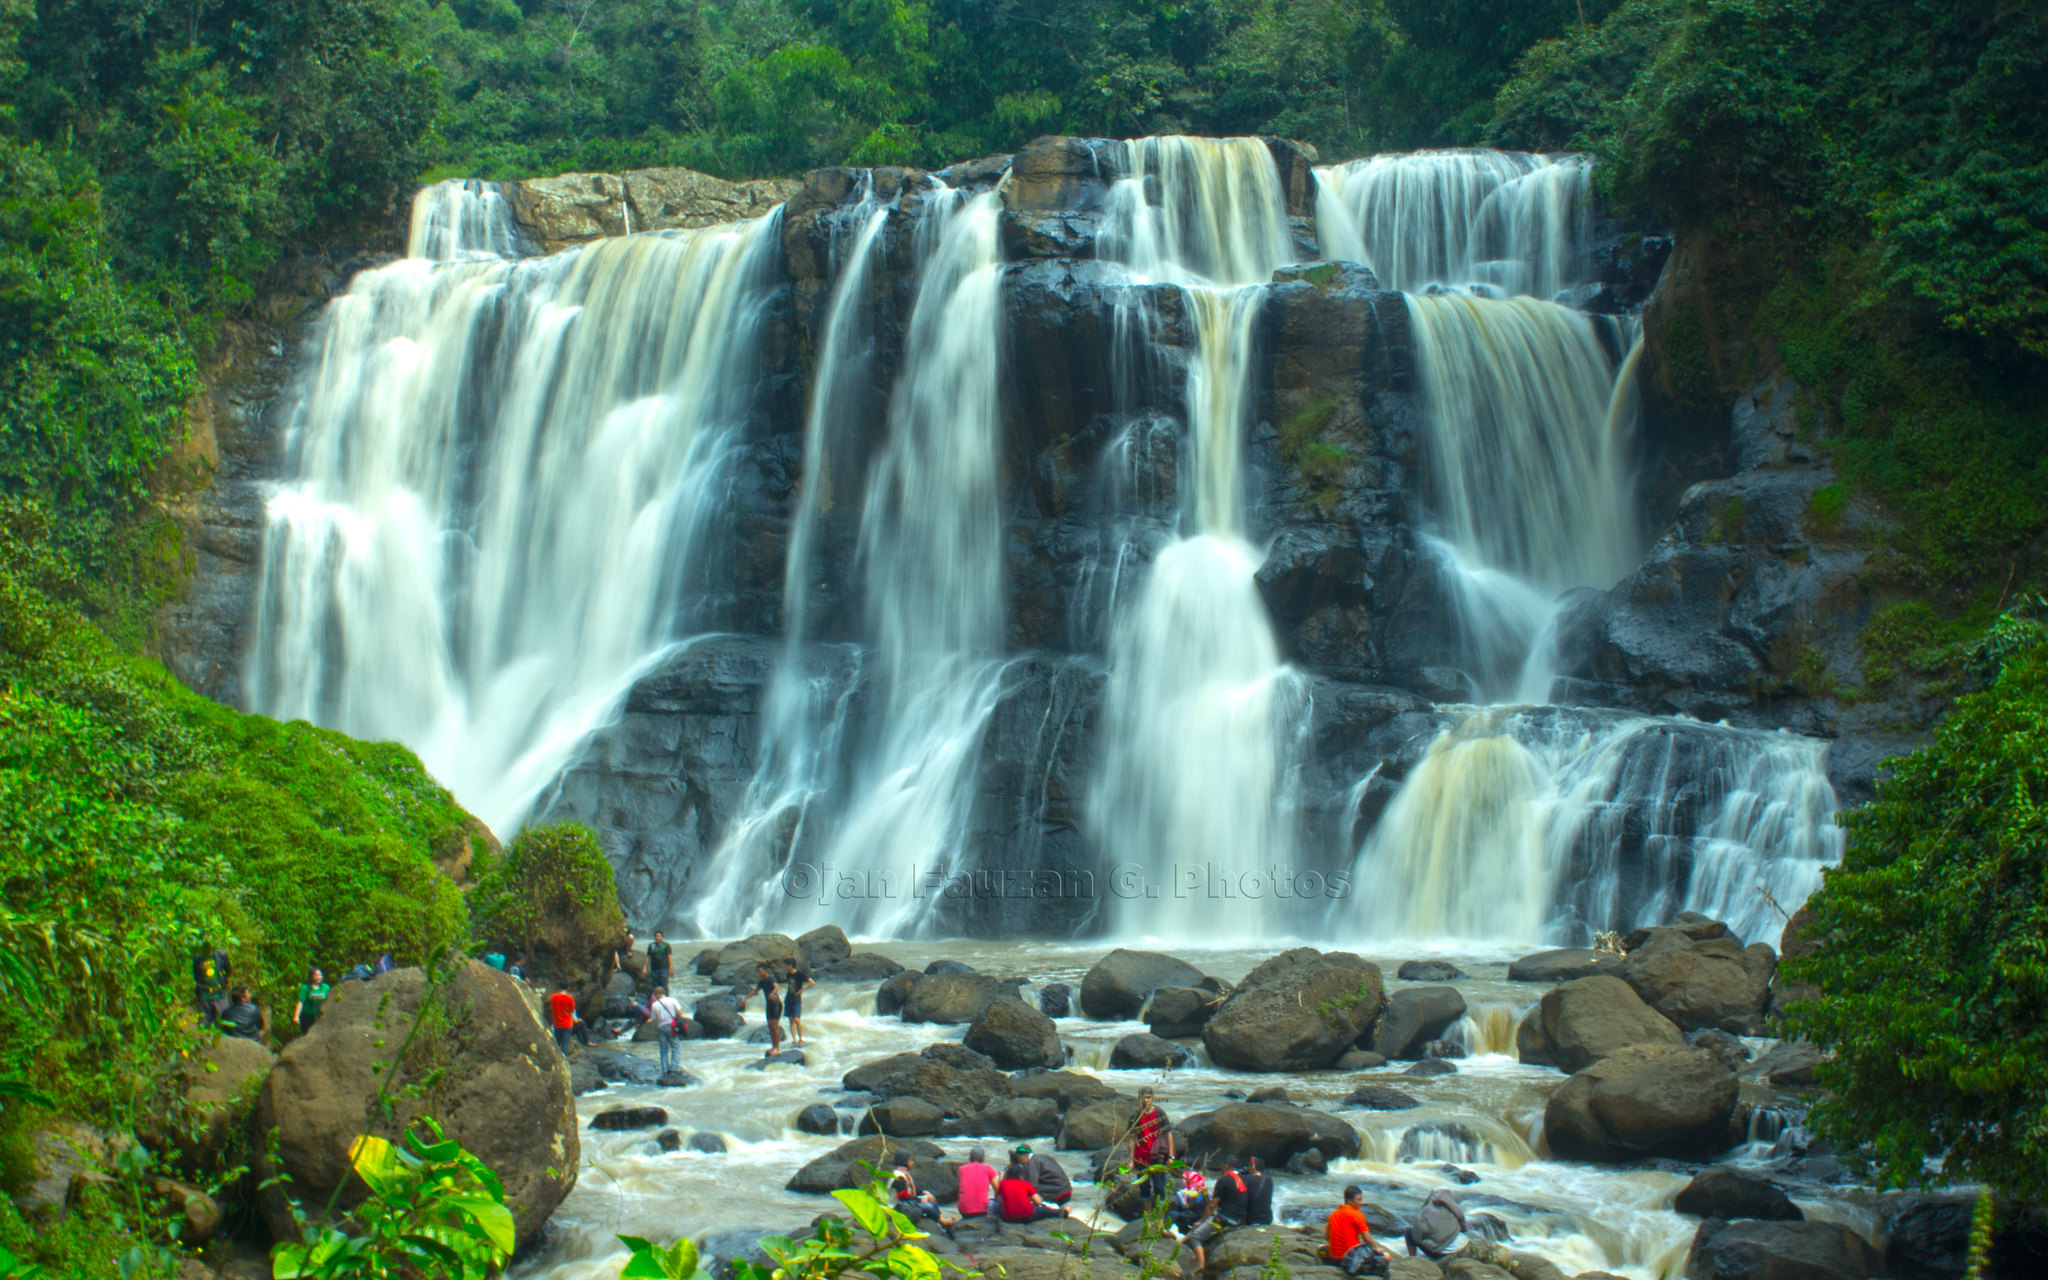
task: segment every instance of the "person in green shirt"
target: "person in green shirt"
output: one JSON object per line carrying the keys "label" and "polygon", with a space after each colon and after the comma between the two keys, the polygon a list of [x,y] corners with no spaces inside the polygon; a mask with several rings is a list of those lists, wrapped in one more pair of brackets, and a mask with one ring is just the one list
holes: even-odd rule
{"label": "person in green shirt", "polygon": [[323,972],[317,967],[310,971],[308,982],[300,986],[294,1011],[294,1018],[302,1033],[308,1032],[317,1020],[322,1006],[331,989],[325,980]]}
{"label": "person in green shirt", "polygon": [[666,988],[670,985],[672,948],[666,941],[663,932],[657,929],[654,933],[653,940],[646,949],[649,971],[648,978],[653,987]]}

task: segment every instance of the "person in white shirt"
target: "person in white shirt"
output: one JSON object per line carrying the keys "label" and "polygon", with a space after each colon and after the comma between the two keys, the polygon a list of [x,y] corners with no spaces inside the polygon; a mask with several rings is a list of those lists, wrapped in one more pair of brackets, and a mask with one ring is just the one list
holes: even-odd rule
{"label": "person in white shirt", "polygon": [[665,989],[656,988],[649,1006],[649,1014],[656,1031],[660,1071],[664,1073],[680,1068],[680,1052],[677,1046],[678,1033],[684,1015],[679,1003],[668,995]]}

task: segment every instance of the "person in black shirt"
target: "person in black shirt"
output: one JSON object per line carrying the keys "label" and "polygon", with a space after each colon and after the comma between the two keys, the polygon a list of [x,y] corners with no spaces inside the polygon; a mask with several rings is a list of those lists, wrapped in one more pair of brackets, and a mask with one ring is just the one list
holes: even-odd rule
{"label": "person in black shirt", "polygon": [[794,1044],[800,1048],[804,1043],[804,1034],[801,1022],[803,992],[814,984],[807,972],[795,963],[791,963],[788,970],[787,984],[784,1003],[785,1014]]}
{"label": "person in black shirt", "polygon": [[672,947],[666,942],[663,931],[657,929],[653,935],[653,940],[646,949],[649,970],[648,978],[652,987],[666,989],[670,984],[672,965]]}
{"label": "person in black shirt", "polygon": [[1225,1156],[1223,1170],[1210,1187],[1212,1212],[1184,1238],[1184,1243],[1197,1253],[1198,1266],[1206,1266],[1206,1249],[1227,1232],[1246,1223],[1250,1210],[1251,1198],[1249,1181],[1241,1171],[1239,1157]]}
{"label": "person in black shirt", "polygon": [[1247,1159],[1247,1174],[1246,1179],[1248,1195],[1247,1212],[1243,1220],[1248,1225],[1267,1225],[1273,1222],[1272,1200],[1274,1188],[1273,1180],[1255,1156]]}
{"label": "person in black shirt", "polygon": [[195,1001],[203,1022],[215,1022],[228,1002],[229,983],[232,975],[232,966],[226,951],[214,949],[194,957],[193,969]]}
{"label": "person in black shirt", "polygon": [[[771,1057],[780,1051],[783,1008],[780,989],[766,963],[758,963],[756,987],[764,999],[766,1020],[770,1034],[770,1047],[766,1055]],[[748,997],[743,996],[738,1003],[743,1012]]]}
{"label": "person in black shirt", "polygon": [[262,1017],[260,1009],[251,999],[250,989],[244,985],[235,988],[230,1001],[220,1015],[219,1023],[224,1035],[262,1042]]}

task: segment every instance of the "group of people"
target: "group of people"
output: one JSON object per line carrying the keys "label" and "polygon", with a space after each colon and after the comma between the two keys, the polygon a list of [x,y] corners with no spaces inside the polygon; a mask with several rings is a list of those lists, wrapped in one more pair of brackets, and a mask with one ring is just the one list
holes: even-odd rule
{"label": "group of people", "polygon": [[[781,1023],[787,1020],[793,1045],[801,1048],[804,1044],[804,1033],[801,1020],[803,992],[816,983],[798,962],[791,961],[783,967],[783,979],[778,981],[773,967],[767,962],[757,963],[754,989],[763,997],[765,1017],[770,1035],[770,1046],[765,1055],[771,1057],[780,1052],[783,1036]],[[743,1013],[752,993],[742,993],[737,1005]]]}
{"label": "group of people", "polygon": [[968,1161],[958,1168],[958,1219],[947,1219],[941,1212],[934,1194],[919,1187],[913,1170],[914,1158],[907,1150],[894,1153],[889,1188],[896,1209],[914,1221],[930,1221],[950,1236],[958,1222],[972,1217],[1019,1224],[1067,1216],[1073,1190],[1070,1180],[1056,1159],[1019,1144],[1001,1172],[987,1162],[984,1148],[971,1148]]}
{"label": "group of people", "polygon": [[[233,964],[225,949],[213,948],[197,955],[193,961],[194,1002],[202,1023],[217,1029],[226,1036],[261,1042],[265,1036],[265,1020],[262,1008],[255,1003],[250,985],[233,982]],[[296,990],[291,1020],[301,1034],[311,1031],[333,989],[322,970],[314,966]],[[393,956],[386,951],[375,962],[354,966],[343,977],[343,981],[367,980],[394,968]]]}

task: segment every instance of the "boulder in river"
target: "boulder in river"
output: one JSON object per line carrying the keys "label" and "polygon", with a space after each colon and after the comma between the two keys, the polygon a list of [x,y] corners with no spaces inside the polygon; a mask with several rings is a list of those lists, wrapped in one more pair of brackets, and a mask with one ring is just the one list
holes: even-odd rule
{"label": "boulder in river", "polygon": [[1264,1072],[1318,1070],[1330,1067],[1370,1026],[1384,1004],[1378,967],[1347,952],[1320,954],[1304,947],[1262,964],[1223,1002],[1204,1029],[1202,1039],[1214,1063],[1229,1069]]}
{"label": "boulder in river", "polygon": [[1065,983],[1051,983],[1040,990],[1039,997],[1039,1010],[1050,1018],[1061,1018],[1070,1016],[1072,991]]}
{"label": "boulder in river", "polygon": [[1395,976],[1402,981],[1439,983],[1468,978],[1467,974],[1452,963],[1444,960],[1429,959],[1425,960],[1412,960],[1401,963]]}
{"label": "boulder in river", "polygon": [[993,1100],[1012,1095],[1010,1078],[994,1068],[959,1068],[937,1057],[918,1055],[899,1055],[890,1061],[895,1064],[885,1075],[861,1077],[872,1081],[865,1087],[879,1098],[914,1097],[933,1104],[946,1116],[961,1117],[979,1112]]}
{"label": "boulder in river", "polygon": [[839,1117],[835,1109],[823,1104],[812,1104],[803,1108],[794,1119],[794,1127],[801,1132],[817,1135],[834,1135],[840,1131]]}
{"label": "boulder in river", "polygon": [[1704,1170],[1678,1192],[1672,1206],[1677,1212],[1705,1219],[1804,1220],[1804,1214],[1775,1183],[1762,1176],[1735,1169],[1717,1167]]}
{"label": "boulder in river", "polygon": [[998,1067],[998,1063],[991,1057],[957,1041],[938,1041],[926,1046],[921,1052],[921,1056],[938,1060],[956,1068],[967,1070]]}
{"label": "boulder in river", "polygon": [[1684,1046],[1684,1036],[1678,1027],[1646,1005],[1628,984],[1613,976],[1600,975],[1572,980],[1546,993],[1538,1007],[1524,1019],[1517,1033],[1518,1054],[1523,1063],[1556,1066],[1568,1072],[1578,1071],[1621,1050],[1638,1045]]}
{"label": "boulder in river", "polygon": [[705,1038],[716,1039],[729,1038],[745,1026],[745,1017],[739,1008],[737,1000],[732,995],[720,993],[699,998],[693,1006],[693,1021],[702,1028]]}
{"label": "boulder in river", "polygon": [[1354,1090],[1343,1099],[1340,1105],[1348,1107],[1360,1107],[1373,1110],[1403,1110],[1416,1108],[1422,1105],[1418,1099],[1398,1089],[1381,1085],[1367,1085]]}
{"label": "boulder in river", "polygon": [[1296,1153],[1313,1147],[1327,1159],[1356,1157],[1361,1145],[1357,1131],[1342,1119],[1313,1109],[1245,1103],[1232,1103],[1185,1119],[1178,1127],[1189,1136],[1189,1159],[1198,1162],[1206,1158],[1233,1155],[1258,1158],[1272,1167],[1282,1166]]}
{"label": "boulder in river", "polygon": [[1004,1070],[1017,1070],[1034,1066],[1059,1067],[1065,1064],[1065,1051],[1053,1020],[1042,1012],[1014,999],[999,999],[990,1003],[970,1027],[965,1036],[965,1046],[991,1060],[993,1065]]}
{"label": "boulder in river", "polygon": [[938,1131],[945,1136],[990,1136],[1010,1138],[1050,1137],[1058,1132],[1061,1120],[1059,1106],[1049,1099],[1035,1098],[1009,1098],[993,1102],[974,1115],[946,1121]]}
{"label": "boulder in river", "polygon": [[828,924],[812,930],[798,937],[796,943],[808,971],[814,975],[823,969],[850,959],[853,954],[851,944],[839,926]]}
{"label": "boulder in river", "polygon": [[1808,1040],[1801,1039],[1776,1043],[1742,1069],[1742,1074],[1767,1080],[1771,1084],[1782,1086],[1806,1086],[1814,1083],[1814,1070],[1824,1058],[1822,1052]]}
{"label": "boulder in river", "polygon": [[1523,957],[1510,964],[1507,976],[1510,981],[1543,982],[1563,982],[1601,974],[1617,974],[1625,962],[1623,956],[1587,948],[1564,948],[1542,951]]}
{"label": "boulder in river", "polygon": [[[258,1095],[258,1131],[277,1131],[274,1152],[257,1156],[259,1178],[288,1172],[294,1193],[309,1207],[324,1204],[339,1185],[343,1208],[362,1199],[346,1156],[387,1083],[395,1113],[385,1132],[395,1136],[422,1114],[439,1118],[447,1134],[499,1174],[520,1240],[531,1239],[575,1183],[582,1148],[566,1062],[541,1019],[536,996],[516,979],[474,960],[453,971],[433,994],[441,1010],[451,1011],[437,1033],[412,1045],[417,1062],[399,1057],[428,989],[420,969],[398,969],[365,982],[338,984],[313,1029],[284,1048]],[[276,1239],[296,1239],[297,1226],[279,1188],[272,1187],[258,1197]]]}
{"label": "boulder in river", "polygon": [[768,963],[779,979],[784,965],[802,960],[803,952],[796,940],[780,934],[761,934],[721,947],[711,978],[714,985],[750,984],[756,979],[757,965]]}
{"label": "boulder in river", "polygon": [[1699,1226],[1685,1267],[1685,1280],[1864,1280],[1885,1274],[1883,1258],[1861,1235],[1841,1224],[1804,1221],[1724,1221],[1712,1218]]}
{"label": "boulder in river", "polygon": [[1107,1098],[1083,1103],[1066,1111],[1059,1132],[1057,1146],[1063,1150],[1101,1150],[1129,1137],[1139,1111],[1138,1099],[1117,1093]]}
{"label": "boulder in river", "polygon": [[892,1136],[923,1137],[938,1132],[943,1113],[940,1108],[919,1098],[900,1097],[879,1100],[869,1106],[859,1119],[858,1130],[860,1134],[883,1134]]}
{"label": "boulder in river", "polygon": [[1433,1057],[1420,1059],[1400,1074],[1409,1077],[1426,1077],[1456,1074],[1458,1070],[1454,1063],[1446,1059]]}
{"label": "boulder in river", "polygon": [[1392,1060],[1411,1059],[1427,1056],[1419,1051],[1425,1043],[1438,1037],[1465,1014],[1467,1006],[1463,997],[1453,986],[1429,985],[1401,989],[1391,995],[1373,1028],[1370,1049]]}
{"label": "boulder in river", "polygon": [[885,956],[870,952],[862,952],[814,971],[811,976],[818,982],[855,982],[884,981],[904,972],[904,966]]}
{"label": "boulder in river", "polygon": [[1079,1072],[1062,1070],[1019,1073],[1010,1080],[1010,1092],[1019,1098],[1042,1098],[1054,1101],[1063,1114],[1080,1104],[1119,1096],[1115,1089],[1097,1077]]}
{"label": "boulder in river", "polygon": [[1682,927],[1664,926],[1650,930],[1640,947],[1631,951],[1619,974],[1647,1003],[1682,1029],[1716,1028],[1738,1034],[1760,1034],[1777,966],[1775,951],[1763,942],[1744,947],[1724,935],[1696,938]]}
{"label": "boulder in river", "polygon": [[1109,1064],[1111,1069],[1165,1069],[1189,1065],[1195,1060],[1188,1049],[1155,1035],[1147,1033],[1136,1033],[1121,1038],[1112,1048]]}
{"label": "boulder in river", "polygon": [[1730,1124],[1739,1094],[1735,1075],[1711,1053],[1679,1047],[1639,1046],[1611,1055],[1571,1076],[1548,1100],[1543,1132],[1553,1154],[1558,1158],[1613,1163],[1657,1155],[1696,1160],[1718,1154],[1731,1144]]}
{"label": "boulder in river", "polygon": [[1333,1066],[1336,1071],[1357,1072],[1377,1069],[1386,1065],[1387,1059],[1382,1055],[1366,1050],[1352,1049],[1343,1054]]}
{"label": "boulder in river", "polygon": [[[1897,1280],[1964,1280],[1968,1270],[1971,1230],[1977,1197],[1967,1192],[1889,1195],[1882,1205],[1882,1223],[1885,1235],[1886,1274]],[[2028,1206],[2002,1199],[1995,1206],[1987,1280],[2031,1280],[2048,1274],[2048,1206]]]}
{"label": "boulder in river", "polygon": [[651,1086],[657,1084],[661,1075],[657,1062],[622,1050],[591,1050],[588,1056],[601,1078],[608,1083],[620,1083]]}
{"label": "boulder in river", "polygon": [[939,1146],[922,1138],[858,1137],[807,1163],[787,1180],[786,1191],[824,1194],[836,1190],[865,1187],[878,1171],[886,1170],[889,1156],[896,1151],[907,1151],[917,1159],[913,1171],[921,1187],[948,1201],[957,1195],[957,1171],[943,1160],[944,1152]]}
{"label": "boulder in river", "polygon": [[1169,1039],[1198,1036],[1223,1000],[1220,995],[1202,988],[1169,986],[1156,989],[1144,1013],[1144,1019],[1153,1035]]}
{"label": "boulder in river", "polygon": [[1138,1019],[1145,1003],[1158,988],[1167,986],[1194,987],[1205,977],[1193,966],[1168,954],[1118,948],[1092,966],[1084,978],[1080,992],[1081,1014],[1092,1019],[1115,1021]]}
{"label": "boulder in river", "polygon": [[949,974],[920,975],[911,982],[899,1014],[903,1021],[942,1024],[972,1024],[997,1000],[1021,1003],[1018,981],[977,974]]}
{"label": "boulder in river", "polygon": [[668,1124],[668,1113],[664,1108],[651,1106],[609,1108],[596,1114],[590,1122],[590,1127],[596,1130],[618,1132],[642,1129],[658,1129]]}

